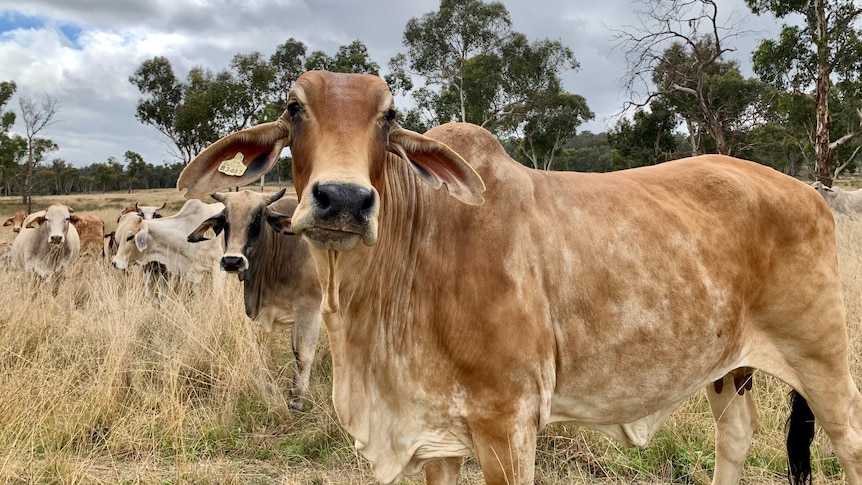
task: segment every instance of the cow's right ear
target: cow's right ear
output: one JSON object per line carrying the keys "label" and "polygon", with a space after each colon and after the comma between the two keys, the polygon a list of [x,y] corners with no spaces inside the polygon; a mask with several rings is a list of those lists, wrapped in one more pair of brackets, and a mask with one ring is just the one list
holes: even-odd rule
{"label": "cow's right ear", "polygon": [[290,127],[286,120],[280,118],[275,121],[254,126],[226,136],[217,141],[208,147],[186,166],[178,178],[177,187],[187,199],[201,198],[220,190],[243,185],[253,182],[271,170],[277,163],[283,148],[290,144]]}
{"label": "cow's right ear", "polygon": [[11,217],[4,222],[3,226],[9,226],[13,224],[13,220]]}
{"label": "cow's right ear", "polygon": [[265,208],[265,216],[268,223],[272,229],[281,234],[292,235],[296,235],[291,229],[291,224],[292,216],[283,215],[268,207]]}
{"label": "cow's right ear", "polygon": [[136,247],[139,251],[143,252],[147,247],[148,231],[148,227],[144,227],[136,233],[134,237]]}
{"label": "cow's right ear", "polygon": [[205,234],[211,229],[217,237],[220,234],[224,227],[225,223],[225,218],[223,214],[219,214],[209,218],[202,223],[191,233],[187,237],[188,242],[195,243],[212,239]]}
{"label": "cow's right ear", "polygon": [[33,218],[27,223],[25,227],[28,228],[32,228],[36,226],[38,226],[44,223],[46,219],[42,216],[38,216],[38,217]]}

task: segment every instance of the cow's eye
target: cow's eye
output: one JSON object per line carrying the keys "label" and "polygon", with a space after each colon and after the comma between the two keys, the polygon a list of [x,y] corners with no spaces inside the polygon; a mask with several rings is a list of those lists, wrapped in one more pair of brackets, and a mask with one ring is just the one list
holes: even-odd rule
{"label": "cow's eye", "polygon": [[135,235],[131,234],[126,237],[126,242],[131,242],[133,240],[134,236]]}
{"label": "cow's eye", "polygon": [[292,118],[299,114],[302,110],[302,107],[298,102],[294,101],[290,101],[287,106],[287,111],[289,116]]}
{"label": "cow's eye", "polygon": [[391,123],[395,121],[397,116],[397,111],[393,108],[388,110],[384,116],[384,120]]}

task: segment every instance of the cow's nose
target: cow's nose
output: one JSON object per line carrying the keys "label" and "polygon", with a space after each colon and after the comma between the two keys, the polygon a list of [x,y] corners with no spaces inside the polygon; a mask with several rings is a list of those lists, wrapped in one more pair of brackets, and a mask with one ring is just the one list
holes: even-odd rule
{"label": "cow's nose", "polygon": [[221,258],[221,266],[222,270],[230,272],[237,272],[245,270],[244,258],[238,256],[226,255]]}
{"label": "cow's nose", "polygon": [[59,235],[51,235],[50,238],[50,242],[53,244],[58,244],[62,242],[63,241],[63,237]]}
{"label": "cow's nose", "polygon": [[369,214],[375,203],[373,192],[369,189],[355,184],[336,184],[319,184],[312,188],[312,196],[316,202],[318,209],[318,217],[322,219],[334,219],[349,214],[353,221],[363,225],[367,223]]}
{"label": "cow's nose", "polygon": [[14,229],[13,227],[13,232],[18,233],[20,232],[21,228],[19,227],[15,227]]}

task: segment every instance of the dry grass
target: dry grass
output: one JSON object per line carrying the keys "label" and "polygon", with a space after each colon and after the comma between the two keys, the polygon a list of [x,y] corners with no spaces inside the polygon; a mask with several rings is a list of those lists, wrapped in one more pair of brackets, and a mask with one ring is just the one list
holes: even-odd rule
{"label": "dry grass", "polygon": [[[144,299],[143,282],[137,272],[121,273],[104,263],[80,262],[67,275],[56,298],[14,273],[0,273],[0,284],[8,305],[0,320],[0,481],[15,483],[373,484],[373,476],[338,423],[330,402],[331,364],[323,335],[312,382],[312,411],[299,415],[288,410],[287,398],[292,362],[288,334],[264,334],[244,316],[239,285],[233,278],[225,294],[169,297],[160,302]],[[537,476],[541,484],[708,483],[714,464],[712,418],[702,392],[691,399],[669,419],[647,449],[623,449],[603,435],[572,426],[554,425],[542,431],[537,461]],[[743,475],[747,484],[783,483],[786,468],[782,429],[788,413],[787,386],[759,373],[755,381],[762,421]],[[862,221],[840,221],[838,239],[856,376],[862,376],[860,353],[862,310]],[[142,193],[56,198],[36,205],[60,199],[82,213],[96,213],[115,225],[117,212],[127,203],[160,204],[166,200],[171,214],[184,202],[174,190]],[[814,445],[815,483],[839,483],[840,470],[821,431]],[[464,466],[462,484],[482,484],[481,474],[471,459]],[[423,484],[421,475],[406,477],[402,484]],[[2,238],[11,239],[9,228],[2,228]]]}

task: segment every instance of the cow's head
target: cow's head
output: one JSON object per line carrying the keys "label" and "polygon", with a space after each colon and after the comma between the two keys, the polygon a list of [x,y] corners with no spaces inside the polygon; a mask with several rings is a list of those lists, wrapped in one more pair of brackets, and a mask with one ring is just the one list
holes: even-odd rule
{"label": "cow's head", "polygon": [[158,212],[166,207],[166,201],[160,206],[141,206],[136,202],[134,208],[137,213],[144,219],[153,219],[160,218],[163,216]]}
{"label": "cow's head", "polygon": [[12,217],[6,220],[3,225],[6,226],[12,226],[12,232],[19,233],[22,227],[24,221],[27,216],[27,211],[19,210],[14,212]]}
{"label": "cow's head", "polygon": [[259,238],[261,230],[271,230],[266,227],[265,212],[267,206],[283,197],[286,189],[281,189],[278,193],[268,194],[247,190],[235,193],[213,193],[212,197],[226,206],[219,214],[209,218],[199,225],[188,237],[188,241],[194,243],[209,239],[216,236],[224,231],[225,251],[220,261],[221,270],[240,274],[249,269],[249,250]]}
{"label": "cow's head", "polygon": [[73,211],[71,208],[62,204],[56,203],[49,206],[45,211],[41,211],[28,216],[23,227],[30,228],[44,225],[47,229],[47,242],[55,245],[59,245],[65,242],[70,222],[77,222],[77,216],[72,215]]}
{"label": "cow's head", "polygon": [[117,246],[116,253],[110,261],[115,268],[123,270],[127,269],[130,264],[140,259],[142,255],[140,247],[141,245],[140,238],[145,242],[146,232],[142,238],[139,234],[143,232],[143,220],[135,211],[122,216],[115,232]]}
{"label": "cow's head", "polygon": [[198,198],[219,190],[252,182],[270,170],[277,162],[283,148],[289,145],[293,161],[293,178],[300,203],[292,217],[292,230],[302,236],[318,249],[349,250],[360,241],[372,246],[376,242],[380,195],[388,158],[394,154],[410,166],[421,179],[435,187],[445,186],[450,195],[468,204],[482,204],[484,185],[480,177],[459,155],[442,143],[397,126],[394,99],[386,83],[378,76],[310,71],[300,77],[289,94],[287,108],[278,120],[234,133],[212,144],[186,167],[178,179],[178,189],[185,192],[186,198]]}

